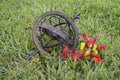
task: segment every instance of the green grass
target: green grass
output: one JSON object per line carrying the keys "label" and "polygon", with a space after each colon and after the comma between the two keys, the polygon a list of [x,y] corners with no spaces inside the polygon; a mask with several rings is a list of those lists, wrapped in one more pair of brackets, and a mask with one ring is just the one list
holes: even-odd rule
{"label": "green grass", "polygon": [[[120,5],[120,0],[0,0],[0,80],[119,80],[120,78],[120,8],[119,3]],[[53,56],[39,55],[34,58],[32,62],[29,63],[22,58],[22,55],[24,55],[32,49],[35,49],[32,38],[31,31],[33,25],[38,16],[42,14],[47,11],[54,11],[54,10],[63,12],[68,15],[71,16],[79,12],[81,13],[80,19],[76,21],[76,24],[79,31],[79,41],[81,41],[81,34],[82,32],[86,32],[90,37],[94,37],[96,38],[98,43],[102,43],[106,46],[106,50],[104,51],[103,56],[102,63],[98,65],[92,63],[92,61],[82,60],[76,61],[69,59],[62,59],[57,57],[58,52],[51,52],[54,54]]]}

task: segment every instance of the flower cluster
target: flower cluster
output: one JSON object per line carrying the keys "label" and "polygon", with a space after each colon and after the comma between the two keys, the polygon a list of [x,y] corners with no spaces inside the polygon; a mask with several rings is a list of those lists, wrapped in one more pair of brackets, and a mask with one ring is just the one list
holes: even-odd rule
{"label": "flower cluster", "polygon": [[64,46],[62,49],[62,53],[58,55],[65,58],[69,58],[70,57],[77,60],[81,58],[86,58],[90,60],[94,59],[94,62],[98,64],[101,62],[101,56],[97,53],[101,53],[99,52],[105,49],[104,45],[101,44],[97,45],[96,43],[96,39],[90,39],[87,35],[86,33],[82,33],[82,35],[83,39],[87,42],[81,42],[80,46],[80,50],[73,49],[69,49],[68,46]]}

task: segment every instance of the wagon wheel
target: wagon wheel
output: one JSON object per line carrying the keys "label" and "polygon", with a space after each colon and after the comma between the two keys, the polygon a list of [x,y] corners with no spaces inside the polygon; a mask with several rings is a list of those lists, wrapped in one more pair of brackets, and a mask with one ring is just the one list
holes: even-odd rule
{"label": "wagon wheel", "polygon": [[50,11],[52,12],[48,12],[41,15],[36,21],[33,27],[32,32],[33,42],[34,40],[35,45],[40,52],[45,53],[49,53],[53,50],[59,51],[58,50],[60,49],[65,45],[69,46],[71,48],[75,48],[77,44],[78,40],[78,32],[76,28],[76,26],[74,22],[71,18],[64,14],[60,12],[54,11]]}

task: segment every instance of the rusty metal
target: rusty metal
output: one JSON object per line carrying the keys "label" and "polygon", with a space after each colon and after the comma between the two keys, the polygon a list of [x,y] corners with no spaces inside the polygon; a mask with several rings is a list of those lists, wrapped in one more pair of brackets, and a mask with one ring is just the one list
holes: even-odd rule
{"label": "rusty metal", "polygon": [[[49,35],[55,39],[56,37],[56,40],[58,36],[59,37],[68,43],[72,45],[72,43],[70,41],[69,37],[62,31],[56,28],[55,27],[45,23],[44,22],[41,26],[41,28],[42,28],[52,33],[47,35]],[[44,46],[43,45],[43,47],[44,47]]]}
{"label": "rusty metal", "polygon": [[30,55],[27,55],[27,59],[32,59],[28,56],[34,54],[35,55],[39,52],[49,54],[53,49],[53,47],[56,51],[57,50],[61,48],[65,45],[69,46],[71,48],[75,48],[78,42],[78,32],[76,26],[74,22],[74,20],[79,18],[80,14],[73,15],[75,16],[72,18],[61,12],[55,11],[49,11],[51,12],[47,12],[43,14],[39,17],[38,18],[35,23],[32,30],[32,34],[33,40],[37,49],[37,51],[33,51],[28,54]]}

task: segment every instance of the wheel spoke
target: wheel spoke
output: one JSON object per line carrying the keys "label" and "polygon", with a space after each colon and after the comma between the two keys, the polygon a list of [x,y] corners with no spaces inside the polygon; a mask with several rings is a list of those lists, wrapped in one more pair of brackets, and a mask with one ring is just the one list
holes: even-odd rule
{"label": "wheel spoke", "polygon": [[50,38],[44,42],[43,47],[44,47],[54,38]]}

